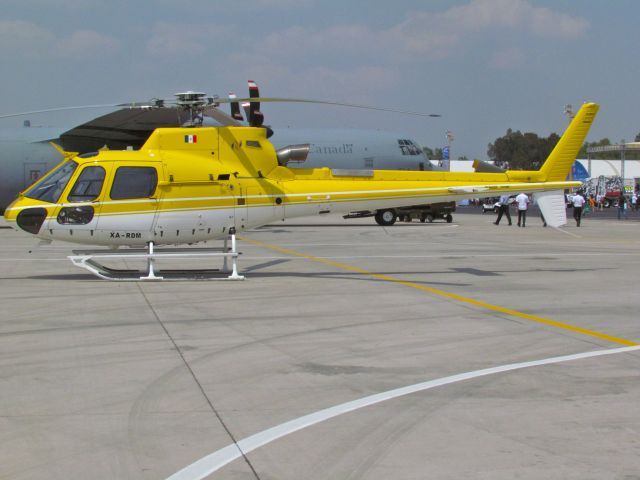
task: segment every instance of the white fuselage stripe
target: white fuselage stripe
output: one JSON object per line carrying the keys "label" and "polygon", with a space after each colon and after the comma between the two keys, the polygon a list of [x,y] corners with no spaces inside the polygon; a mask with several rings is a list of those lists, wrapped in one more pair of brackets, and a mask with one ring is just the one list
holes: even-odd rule
{"label": "white fuselage stripe", "polygon": [[[411,192],[415,194],[400,198],[420,197],[426,192],[442,192],[441,195],[456,197],[466,196],[474,192],[449,190],[453,188],[465,188],[469,189],[482,188],[492,189],[499,193],[499,189],[504,188],[511,190],[515,187],[528,187],[530,191],[541,189],[551,189],[557,184],[564,185],[564,182],[539,182],[537,183],[519,183],[483,185],[466,185],[458,187],[449,187],[445,186],[403,189],[337,191],[330,192],[320,191],[301,193],[291,193],[260,195],[237,196],[233,195],[206,197],[156,198],[109,200],[101,202],[75,202],[43,204],[39,207],[61,207],[91,205],[95,206],[106,205],[120,205],[142,203],[153,201],[160,203],[227,200],[231,198],[243,198],[247,199],[260,198],[276,198],[313,197],[324,196],[329,198],[317,198],[313,200],[321,203],[325,201],[363,201],[383,198],[388,200],[387,196],[380,197],[370,196],[359,198],[334,199],[329,196],[385,194],[401,193],[406,194]],[[34,207],[34,204],[29,206],[13,207],[7,209],[8,211],[21,210]]]}
{"label": "white fuselage stripe", "polygon": [[231,462],[267,444],[287,435],[343,414],[392,399],[418,392],[484,376],[532,367],[552,364],[600,356],[631,352],[640,350],[640,346],[632,346],[613,349],[601,350],[506,365],[468,372],[412,385],[372,395],[312,413],[281,424],[240,440],[208,455],[170,476],[167,480],[200,480],[212,474]]}

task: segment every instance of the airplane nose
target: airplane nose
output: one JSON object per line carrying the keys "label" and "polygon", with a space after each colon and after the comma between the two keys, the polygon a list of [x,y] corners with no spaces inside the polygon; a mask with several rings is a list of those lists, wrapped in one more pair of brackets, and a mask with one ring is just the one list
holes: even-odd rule
{"label": "airplane nose", "polygon": [[16,218],[16,222],[19,227],[25,231],[32,234],[38,234],[39,231],[47,216],[47,209],[39,207],[35,207],[33,208],[28,208],[21,211]]}

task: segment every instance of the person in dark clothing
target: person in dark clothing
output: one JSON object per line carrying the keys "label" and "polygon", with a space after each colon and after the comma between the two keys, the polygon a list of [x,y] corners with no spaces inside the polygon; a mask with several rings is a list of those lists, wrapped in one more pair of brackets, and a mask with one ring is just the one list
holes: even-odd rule
{"label": "person in dark clothing", "polygon": [[493,224],[498,225],[504,213],[508,221],[508,225],[512,225],[512,222],[509,210],[509,195],[502,195],[499,200],[499,211],[497,219]]}
{"label": "person in dark clothing", "polygon": [[620,220],[622,215],[623,215],[626,220],[627,218],[627,213],[625,208],[627,203],[627,199],[623,192],[620,192],[620,196],[618,197],[617,204],[617,219]]}

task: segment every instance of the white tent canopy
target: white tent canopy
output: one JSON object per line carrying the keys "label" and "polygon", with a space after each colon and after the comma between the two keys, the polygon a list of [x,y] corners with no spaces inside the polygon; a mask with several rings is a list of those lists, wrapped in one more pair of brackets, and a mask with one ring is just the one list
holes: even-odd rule
{"label": "white tent canopy", "polygon": [[[579,159],[578,162],[580,162],[589,173],[591,178],[598,177],[601,175],[608,176],[622,176],[622,160],[614,160],[592,159],[591,158],[590,163],[588,159]],[[640,178],[640,160],[624,160],[624,179],[631,179]]]}
{"label": "white tent canopy", "polygon": [[[601,175],[609,177],[612,176],[622,176],[622,160],[614,160],[592,159],[590,161],[587,159],[578,159],[577,162],[581,163],[585,170],[590,173],[590,178],[598,177]],[[624,161],[624,177],[629,180],[640,178],[640,160],[630,160],[628,159]],[[473,172],[473,161],[467,160],[451,160],[450,165],[451,171],[462,172]],[[433,163],[437,165],[437,162],[431,162]]]}

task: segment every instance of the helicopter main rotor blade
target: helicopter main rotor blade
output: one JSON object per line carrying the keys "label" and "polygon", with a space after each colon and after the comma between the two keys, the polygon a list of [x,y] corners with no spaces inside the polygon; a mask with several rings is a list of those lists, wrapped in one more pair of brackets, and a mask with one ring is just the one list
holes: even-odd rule
{"label": "helicopter main rotor blade", "polygon": [[0,118],[6,118],[36,114],[72,110],[86,109],[97,108],[114,108],[120,106],[119,104],[100,104],[98,105],[91,105],[75,106],[61,107],[39,110],[30,111],[17,113],[0,115]]}
{"label": "helicopter main rotor blade", "polygon": [[219,109],[213,106],[206,106],[203,110],[203,114],[212,118],[224,126],[240,126],[243,124],[237,120]]}
{"label": "helicopter main rotor blade", "polygon": [[215,100],[220,103],[243,102],[288,103],[300,103],[319,104],[350,107],[404,114],[418,116],[437,118],[443,116],[439,114],[426,113],[410,111],[365,105],[339,102],[309,99],[290,98],[282,97],[246,97],[244,98],[234,98],[233,100],[222,98]]}
{"label": "helicopter main rotor blade", "polygon": [[[409,115],[435,118],[443,116],[439,114],[425,113],[365,105],[321,100],[280,97],[245,97],[243,98],[215,98],[216,103],[256,103],[260,102],[271,103],[301,103],[339,106],[389,112]],[[145,109],[169,107],[175,105],[175,99],[152,99],[152,100],[141,102],[133,102],[109,104],[103,104],[61,107],[15,113],[0,115],[0,119],[36,114],[75,110],[98,108],[118,108]],[[208,110],[213,107],[214,99],[211,99],[209,105],[205,107]],[[219,121],[214,115],[219,115],[215,113],[209,116]],[[229,118],[235,120],[230,115],[224,122],[229,122]],[[218,110],[219,114],[226,115],[222,111]],[[234,126],[239,123],[233,123]]]}
{"label": "helicopter main rotor blade", "polygon": [[0,118],[7,118],[37,114],[74,110],[90,109],[97,108],[132,108],[130,109],[138,108],[142,109],[147,108],[156,108],[164,107],[165,100],[153,99],[149,101],[106,104],[100,104],[88,105],[72,106],[58,107],[46,109],[7,114],[0,115]]}

